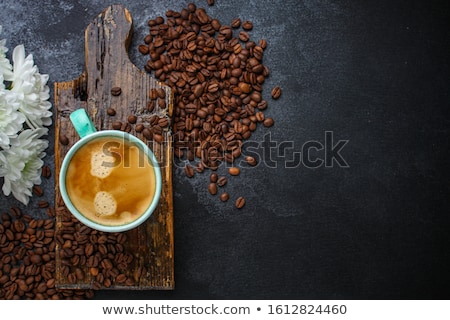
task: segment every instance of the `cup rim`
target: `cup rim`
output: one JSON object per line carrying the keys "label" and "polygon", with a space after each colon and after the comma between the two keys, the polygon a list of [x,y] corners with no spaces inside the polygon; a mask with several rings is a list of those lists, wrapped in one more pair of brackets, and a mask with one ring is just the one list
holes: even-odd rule
{"label": "cup rim", "polygon": [[[137,227],[147,220],[153,213],[159,202],[162,186],[162,178],[159,164],[152,150],[142,141],[138,138],[126,132],[115,130],[104,130],[100,131],[97,131],[82,138],[78,141],[69,149],[62,162],[59,177],[59,185],[60,193],[66,206],[70,213],[76,217],[80,222],[96,230],[108,232],[123,232]],[[129,223],[115,226],[105,225],[89,219],[80,212],[73,204],[67,193],[65,178],[66,177],[68,164],[78,150],[85,144],[99,137],[109,137],[116,137],[124,139],[128,137],[130,141],[139,145],[139,146],[151,162],[155,175],[155,192],[152,201],[143,214],[136,219]]]}

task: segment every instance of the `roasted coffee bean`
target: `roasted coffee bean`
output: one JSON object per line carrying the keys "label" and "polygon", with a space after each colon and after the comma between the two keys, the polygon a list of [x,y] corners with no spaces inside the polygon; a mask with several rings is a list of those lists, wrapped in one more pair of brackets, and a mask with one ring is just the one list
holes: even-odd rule
{"label": "roasted coffee bean", "polygon": [[138,46],[138,48],[139,52],[144,55],[148,54],[149,53],[149,49],[147,45],[142,45],[144,44]]}
{"label": "roasted coffee bean", "polygon": [[267,127],[272,127],[274,124],[274,120],[271,118],[266,118],[263,123],[264,126]]}
{"label": "roasted coffee bean", "polygon": [[114,96],[118,96],[120,95],[122,91],[121,88],[116,86],[117,87],[112,87],[111,90],[111,94]]}
{"label": "roasted coffee bean", "polygon": [[227,183],[227,178],[223,176],[222,176],[218,178],[217,183],[218,186],[221,187],[225,186]]}
{"label": "roasted coffee bean", "polygon": [[166,96],[166,91],[164,89],[160,88],[158,88],[156,92],[157,92],[157,94],[160,99],[164,99]]}
{"label": "roasted coffee bean", "polygon": [[47,179],[51,177],[51,170],[49,166],[48,165],[44,165],[42,168],[42,174],[41,172],[42,177],[47,178]]}
{"label": "roasted coffee bean", "polygon": [[163,128],[168,126],[169,122],[169,119],[165,117],[164,118],[160,118],[158,121],[158,125]]}
{"label": "roasted coffee bean", "polygon": [[61,132],[59,134],[59,142],[63,145],[67,145],[69,144],[69,140],[68,137]]}
{"label": "roasted coffee bean", "polygon": [[33,189],[33,194],[34,194],[39,197],[43,196],[44,192],[42,188],[43,187],[41,187],[37,185],[34,185],[32,191]]}
{"label": "roasted coffee bean", "polygon": [[187,164],[184,169],[185,173],[185,174],[188,178],[192,178],[194,175],[194,170],[192,166],[188,164]]}
{"label": "roasted coffee bean", "polygon": [[217,173],[212,173],[210,176],[210,182],[212,183],[216,183],[218,181],[218,177]]}
{"label": "roasted coffee bean", "polygon": [[107,109],[107,115],[110,116],[114,116],[116,115],[116,111],[115,109],[110,107],[110,108]]}
{"label": "roasted coffee bean", "polygon": [[228,169],[229,174],[235,176],[239,175],[240,173],[240,169],[237,167],[232,167]]}
{"label": "roasted coffee bean", "polygon": [[249,31],[253,29],[253,23],[250,21],[244,21],[242,24],[242,28],[247,31]]}
{"label": "roasted coffee bean", "polygon": [[276,86],[272,89],[271,94],[272,98],[274,99],[278,99],[281,95],[281,88],[278,86]]}
{"label": "roasted coffee bean", "polygon": [[155,106],[155,102],[152,100],[151,100],[147,102],[146,107],[146,111],[148,111],[150,113],[154,111]]}
{"label": "roasted coffee bean", "polygon": [[208,186],[208,190],[211,195],[216,195],[217,193],[217,187],[216,183],[210,183]]}
{"label": "roasted coffee bean", "polygon": [[215,2],[214,0],[207,0],[207,2],[209,6],[213,6]]}
{"label": "roasted coffee bean", "polygon": [[[263,39],[257,43],[251,40],[248,31],[254,27],[251,21],[242,22],[236,17],[229,26],[221,24],[219,20],[209,17],[205,10],[189,3],[187,7],[179,12],[172,10],[166,12],[168,18],[166,23],[160,18],[147,20],[151,30],[142,43],[149,48],[150,57],[144,68],[158,80],[169,85],[174,93],[173,100],[174,109],[171,121],[164,122],[157,116],[149,121],[155,142],[162,138],[162,128],[170,125],[174,135],[174,154],[178,158],[196,162],[195,171],[202,172],[207,168],[216,171],[223,160],[231,164],[241,155],[243,142],[251,137],[253,131],[257,130],[257,123],[266,121],[263,110],[267,109],[267,101],[263,100],[263,85],[270,71],[263,63],[264,50],[268,43]],[[154,88],[148,94],[154,104],[149,112],[158,104],[157,112],[166,107],[162,94],[158,95],[158,89]],[[237,37],[233,35],[233,30],[242,26],[243,30]]]}
{"label": "roasted coffee bean", "polygon": [[249,41],[249,37],[250,38],[248,33],[245,31],[241,31],[239,34],[239,38],[242,42],[246,42]]}
{"label": "roasted coffee bean", "polygon": [[240,209],[243,208],[246,202],[244,198],[244,196],[243,198],[242,196],[238,198],[235,203],[236,208]]}
{"label": "roasted coffee bean", "polygon": [[119,121],[114,121],[112,124],[112,128],[115,130],[120,130],[122,126],[122,123]]}
{"label": "roasted coffee bean", "polygon": [[137,120],[137,116],[135,115],[129,115],[127,119],[130,124],[135,124]]}
{"label": "roasted coffee bean", "polygon": [[36,255],[32,255],[30,258],[30,262],[36,265],[40,264],[42,260],[42,257],[38,255],[34,254]]}
{"label": "roasted coffee bean", "polygon": [[257,162],[255,158],[251,156],[247,156],[246,155],[245,160],[247,163],[248,164],[252,166],[256,166],[257,164]]}
{"label": "roasted coffee bean", "polygon": [[41,208],[46,208],[50,205],[49,204],[48,202],[43,200],[44,201],[39,201],[38,203],[38,207]]}
{"label": "roasted coffee bean", "polygon": [[144,128],[142,132],[144,137],[148,140],[151,140],[153,138],[153,134],[151,130],[148,128]]}
{"label": "roasted coffee bean", "polygon": [[137,124],[135,127],[135,131],[138,133],[142,132],[144,129],[144,125],[141,123]]}
{"label": "roasted coffee bean", "polygon": [[237,27],[238,29],[241,25],[241,19],[239,18],[234,18],[231,23],[231,27],[236,29]]}
{"label": "roasted coffee bean", "polygon": [[229,197],[229,194],[226,192],[225,192],[220,195],[220,199],[223,203],[224,202],[228,201]]}

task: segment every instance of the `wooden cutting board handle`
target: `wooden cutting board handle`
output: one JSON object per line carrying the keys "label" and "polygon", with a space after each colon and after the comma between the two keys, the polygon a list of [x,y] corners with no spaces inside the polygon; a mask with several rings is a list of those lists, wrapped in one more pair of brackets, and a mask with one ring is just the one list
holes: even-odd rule
{"label": "wooden cutting board handle", "polygon": [[[166,85],[157,81],[131,63],[127,54],[133,30],[131,13],[121,5],[110,5],[87,27],[85,34],[85,70],[80,77],[71,81],[55,83],[54,89],[55,115],[55,185],[56,235],[57,240],[56,255],[56,279],[58,288],[92,288],[97,278],[90,274],[89,267],[81,265],[71,266],[63,253],[64,239],[71,238],[67,234],[77,235],[83,226],[73,218],[66,208],[59,192],[58,178],[62,161],[66,153],[79,138],[68,118],[70,113],[79,108],[85,108],[98,130],[112,129],[112,124],[118,121],[127,126],[129,131],[146,143],[153,151],[159,162],[162,171],[163,187],[158,207],[146,223],[135,229],[126,232],[127,241],[123,243],[124,252],[134,257],[123,274],[130,280],[126,285],[124,281],[117,282],[113,278],[111,283],[96,283],[95,288],[130,289],[173,289],[174,285],[172,163],[172,139],[170,125],[163,128],[162,141],[147,140],[142,134],[135,131],[135,125],[127,122],[128,115],[136,115],[139,122],[150,128],[149,119],[155,115],[169,120],[169,125],[173,111],[173,95],[171,89]],[[149,112],[147,105],[151,100],[149,92],[155,89],[164,90],[163,104],[155,103],[155,108]],[[86,244],[75,239],[72,250],[79,252]],[[83,270],[84,277],[80,279],[67,276],[73,273],[80,275],[76,268]],[[121,93],[118,97],[111,94],[112,87],[121,87]],[[107,108],[113,108],[117,114],[113,116],[107,114]],[[106,269],[99,272],[111,273]]]}

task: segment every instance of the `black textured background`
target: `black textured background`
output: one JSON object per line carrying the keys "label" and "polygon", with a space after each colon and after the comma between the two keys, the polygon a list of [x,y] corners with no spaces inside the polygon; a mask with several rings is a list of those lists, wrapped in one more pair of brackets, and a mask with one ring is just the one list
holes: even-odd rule
{"label": "black textured background", "polygon": [[[186,178],[181,168],[174,169],[175,233],[175,263],[176,287],[175,291],[99,292],[96,298],[240,299],[449,299],[449,270],[449,126],[449,12],[446,6],[430,1],[294,1],[227,1],[216,0],[216,6],[207,7],[206,1],[194,1],[197,5],[207,8],[207,13],[228,25],[235,16],[254,22],[251,40],[268,39],[264,62],[272,72],[265,83],[263,95],[270,103],[266,114],[275,118],[275,126],[268,130],[260,126],[252,137],[253,141],[267,147],[262,141],[267,132],[274,143],[288,142],[271,156],[275,168],[262,164],[256,168],[244,170],[240,177],[230,180],[226,188],[233,200],[241,194],[248,200],[243,210],[234,210],[233,201],[223,204],[206,192],[208,174],[198,175],[193,179]],[[188,3],[184,1],[12,1],[0,0],[0,23],[9,48],[24,43],[27,53],[32,53],[41,72],[49,74],[51,91],[55,81],[67,81],[79,76],[84,66],[84,28],[109,4],[124,3],[133,16],[135,33],[130,50],[131,60],[141,69],[146,60],[136,52],[147,30],[147,20],[164,14],[167,9],[181,10]],[[340,153],[350,167],[331,166],[285,168],[285,163],[309,141],[324,143],[327,130],[333,133],[334,141],[349,140]],[[270,101],[270,90],[277,84],[284,90],[278,101]],[[6,211],[18,202],[2,195],[0,209]],[[43,215],[34,198],[26,210],[37,216]],[[51,180],[44,182],[46,197],[52,198],[54,186]],[[53,166],[53,136],[46,161]],[[323,150],[311,154],[312,159],[325,157]],[[261,160],[270,160],[260,147]]]}

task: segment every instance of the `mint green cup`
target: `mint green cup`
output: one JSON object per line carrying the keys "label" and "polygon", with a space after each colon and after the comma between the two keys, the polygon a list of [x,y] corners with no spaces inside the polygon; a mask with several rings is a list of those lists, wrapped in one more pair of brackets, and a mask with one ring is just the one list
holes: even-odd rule
{"label": "mint green cup", "polygon": [[[157,159],[149,147],[142,141],[136,137],[128,133],[116,130],[111,130],[97,131],[93,123],[84,109],[78,109],[70,114],[70,119],[81,139],[71,147],[63,160],[60,171],[59,180],[59,187],[62,198],[67,208],[80,222],[93,229],[108,232],[123,232],[137,227],[146,221],[152,215],[158,204],[161,195],[162,183],[161,171]],[[138,147],[140,152],[142,152],[153,168],[155,179],[155,191],[151,202],[147,209],[134,220],[128,223],[119,225],[110,225],[104,224],[89,218],[77,209],[73,203],[67,191],[66,185],[67,171],[70,163],[75,154],[87,143],[99,138],[103,139],[108,137],[122,139],[133,145]],[[136,188],[142,187],[136,184]],[[89,184],[90,180],[85,182]]]}

